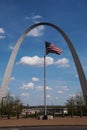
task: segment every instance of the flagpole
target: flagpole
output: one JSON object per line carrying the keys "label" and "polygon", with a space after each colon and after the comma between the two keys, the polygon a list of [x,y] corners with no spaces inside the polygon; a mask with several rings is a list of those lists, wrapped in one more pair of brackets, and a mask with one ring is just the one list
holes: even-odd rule
{"label": "flagpole", "polygon": [[44,57],[44,115],[43,119],[47,119],[47,113],[46,100],[46,55],[50,53],[54,53],[59,54],[63,51],[62,50],[58,48],[54,45],[48,42],[45,42],[45,46]]}
{"label": "flagpole", "polygon": [[46,55],[44,55],[44,116],[46,116]]}
{"label": "flagpole", "polygon": [[46,101],[46,48],[45,48],[44,61],[44,119],[47,119],[47,114]]}

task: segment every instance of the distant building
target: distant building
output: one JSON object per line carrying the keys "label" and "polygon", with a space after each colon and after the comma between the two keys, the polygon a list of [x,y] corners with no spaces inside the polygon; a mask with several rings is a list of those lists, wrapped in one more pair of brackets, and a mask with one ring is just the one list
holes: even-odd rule
{"label": "distant building", "polygon": [[[44,108],[42,107],[43,108],[39,107],[32,107],[28,108],[24,108],[22,109],[22,113],[20,113],[24,116],[25,116],[27,112],[28,115],[31,115],[37,113],[44,113]],[[49,113],[53,114],[53,112],[55,116],[56,115],[68,114],[68,112],[67,108],[61,108],[57,107],[59,108],[51,107],[53,108],[47,108],[47,113]]]}

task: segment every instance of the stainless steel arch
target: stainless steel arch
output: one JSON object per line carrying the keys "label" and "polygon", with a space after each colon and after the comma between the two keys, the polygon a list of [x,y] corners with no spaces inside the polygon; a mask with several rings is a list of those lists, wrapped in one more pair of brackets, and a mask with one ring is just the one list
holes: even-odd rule
{"label": "stainless steel arch", "polygon": [[15,59],[21,44],[25,37],[27,33],[28,33],[33,29],[38,26],[45,25],[50,26],[54,28],[62,35],[66,42],[70,50],[75,63],[76,68],[78,73],[81,86],[84,98],[87,103],[87,83],[84,72],[83,73],[83,69],[78,56],[73,45],[68,37],[62,29],[55,25],[51,23],[47,22],[40,22],[42,23],[38,23],[31,26],[26,30],[24,32],[20,37],[15,46],[14,50],[13,50],[8,63],[4,76],[2,83],[1,90],[2,93],[0,95],[6,96],[7,91],[10,79],[11,74],[13,67]]}

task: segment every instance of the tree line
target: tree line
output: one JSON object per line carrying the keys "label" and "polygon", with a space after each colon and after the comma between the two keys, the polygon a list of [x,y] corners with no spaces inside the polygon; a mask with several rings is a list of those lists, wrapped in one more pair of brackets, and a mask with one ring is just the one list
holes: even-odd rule
{"label": "tree line", "polygon": [[9,120],[11,116],[17,116],[18,119],[19,117],[19,116],[22,111],[22,103],[20,99],[16,97],[15,99],[12,95],[11,97],[9,93],[6,97],[2,97],[2,99],[0,103],[0,117],[2,118],[7,117]]}
{"label": "tree line", "polygon": [[[11,115],[12,117],[15,116],[16,116],[16,117],[18,120],[20,115],[21,115],[23,108],[26,108],[27,110],[27,106],[24,107],[20,99],[16,97],[15,99],[12,95],[11,97],[9,93],[6,97],[2,97],[2,99],[0,103],[0,118],[5,118],[5,117],[9,119],[10,119]],[[79,117],[86,116],[87,116],[87,105],[84,101],[84,99],[82,95],[81,94],[77,94],[73,97],[69,98],[66,103],[65,106],[57,106],[59,105],[53,106],[47,106],[47,108],[62,108],[66,107],[68,111],[67,117],[68,116],[72,116],[70,117],[77,116],[81,116]],[[64,117],[65,116],[62,112],[62,116]],[[29,106],[28,106],[28,108],[33,108]],[[44,106],[40,106],[43,107],[44,109]],[[26,117],[28,117],[27,114]],[[37,115],[33,116],[36,117],[36,116]],[[40,107],[39,105],[38,107]]]}
{"label": "tree line", "polygon": [[67,101],[66,106],[68,109],[68,115],[71,115],[72,118],[74,115],[77,116],[82,116],[80,117],[85,116],[87,116],[87,103],[85,103],[83,96],[80,94],[75,94],[77,95],[73,96],[68,100]]}

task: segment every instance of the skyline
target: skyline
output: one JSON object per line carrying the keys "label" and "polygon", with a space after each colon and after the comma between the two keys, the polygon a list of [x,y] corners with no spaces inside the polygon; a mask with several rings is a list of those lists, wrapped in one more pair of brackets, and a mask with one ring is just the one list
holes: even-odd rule
{"label": "skyline", "polygon": [[[17,55],[12,73],[11,78],[11,80],[8,91],[12,93],[13,96],[17,96],[24,102],[22,103],[33,105],[41,105],[44,103],[43,100],[43,60],[45,45],[45,40],[55,44],[57,46],[63,50],[63,54],[59,56],[54,54],[51,54],[47,55],[46,77],[47,89],[47,104],[56,104],[60,105],[66,103],[66,101],[70,96],[74,96],[78,93],[81,92],[81,88],[76,70],[70,51],[66,44],[66,43],[61,35],[53,29],[49,27],[45,26],[41,26],[36,28],[27,34],[27,35],[22,44]],[[46,10],[45,11],[48,9],[49,0],[46,1],[41,3],[39,0],[37,0],[38,2],[33,4],[33,0],[30,0],[26,2],[21,2],[21,7],[20,4],[20,0],[16,1],[12,0],[12,1],[8,0],[9,2],[8,3],[1,0],[2,1],[0,7],[1,7],[0,16],[1,21],[0,28],[0,45],[1,43],[0,52],[0,73],[1,71],[0,78],[0,86],[2,85],[1,84],[5,69],[12,51],[13,50],[16,43],[20,36],[29,26],[34,24],[38,22],[47,21],[48,21],[62,28],[69,37],[73,44],[76,50],[79,57],[85,73],[87,80],[87,67],[86,62],[87,64],[86,51],[87,46],[86,43],[87,39],[86,35],[87,29],[86,25],[87,20],[86,15],[87,17],[87,12],[86,10],[87,4],[86,0],[74,1],[75,0],[67,1],[66,3],[62,0],[62,2],[59,0],[54,2],[54,6],[52,5],[53,1],[50,3],[50,7],[54,7],[54,10],[51,11],[51,8],[45,14],[42,9],[43,6],[39,6],[43,4]],[[33,6],[30,10],[29,15],[28,12],[28,8],[29,10],[27,3],[31,3],[29,4]],[[63,5],[63,10],[59,5],[57,8],[57,4],[62,5]],[[6,16],[9,16],[5,24],[5,22]],[[54,15],[49,13],[50,12],[55,13],[55,18]],[[58,15],[60,15],[60,20],[59,18],[57,19]],[[39,8],[38,10],[37,6],[34,8],[36,4]],[[63,23],[63,18],[66,22]],[[66,18],[64,15],[62,14],[66,14]],[[71,14],[73,14],[73,17],[71,17]],[[35,11],[36,8],[37,12],[33,12]],[[5,8],[8,7],[9,5],[9,8]],[[17,17],[16,15],[17,12]],[[69,22],[72,21],[74,22]]]}

